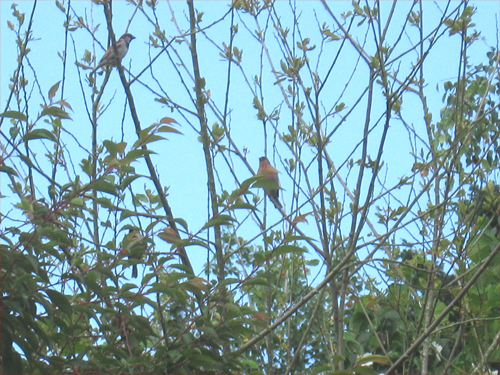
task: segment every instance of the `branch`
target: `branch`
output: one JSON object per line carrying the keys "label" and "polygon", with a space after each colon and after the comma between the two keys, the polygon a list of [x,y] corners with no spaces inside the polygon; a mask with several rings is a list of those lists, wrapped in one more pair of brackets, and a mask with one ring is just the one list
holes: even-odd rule
{"label": "branch", "polygon": [[433,333],[433,331],[446,316],[450,310],[454,307],[456,303],[462,299],[470,288],[474,285],[477,280],[486,269],[492,260],[499,252],[500,248],[500,243],[484,261],[483,264],[476,273],[455,298],[442,312],[427,329],[423,332],[421,336],[415,340],[414,344],[384,373],[387,375],[393,373],[398,366],[415,351],[426,338]]}

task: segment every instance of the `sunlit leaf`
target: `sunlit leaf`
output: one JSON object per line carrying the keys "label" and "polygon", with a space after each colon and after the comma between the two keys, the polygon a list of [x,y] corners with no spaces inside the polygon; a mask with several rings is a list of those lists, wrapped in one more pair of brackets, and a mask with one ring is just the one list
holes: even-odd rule
{"label": "sunlit leaf", "polygon": [[3,172],[11,175],[18,176],[17,172],[12,168],[8,166],[4,165],[0,165],[0,172]]}
{"label": "sunlit leaf", "polygon": [[20,112],[16,111],[6,111],[2,113],[1,112],[0,117],[13,118],[22,121],[27,121],[27,116],[24,114]]}
{"label": "sunlit leaf", "polygon": [[57,140],[53,133],[45,129],[34,129],[27,133],[23,136],[23,140],[25,141],[37,139],[46,139],[50,140],[54,142],[57,142]]}
{"label": "sunlit leaf", "polygon": [[71,119],[71,118],[67,112],[60,108],[53,106],[52,107],[48,107],[43,110],[41,114],[41,116],[43,116],[47,115],[56,117],[64,119]]}
{"label": "sunlit leaf", "polygon": [[204,229],[212,227],[221,225],[222,226],[232,226],[234,221],[235,223],[237,220],[229,215],[218,215],[218,216],[209,220],[203,227]]}
{"label": "sunlit leaf", "polygon": [[52,102],[52,100],[56,93],[59,87],[60,81],[59,81],[51,87],[48,93],[49,101]]}

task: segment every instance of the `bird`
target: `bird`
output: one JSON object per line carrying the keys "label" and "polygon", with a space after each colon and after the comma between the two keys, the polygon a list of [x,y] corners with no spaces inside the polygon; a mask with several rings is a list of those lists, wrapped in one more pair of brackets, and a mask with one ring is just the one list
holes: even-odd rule
{"label": "bird", "polygon": [[55,223],[57,222],[57,214],[50,209],[45,203],[44,199],[37,200],[30,194],[25,197],[25,199],[28,203],[28,205],[23,207],[25,207],[24,211],[29,220],[36,224]]}
{"label": "bird", "polygon": [[129,47],[130,43],[135,37],[129,33],[124,33],[119,39],[116,43],[116,46],[118,55],[116,57],[114,49],[112,44],[109,47],[102,57],[99,63],[93,70],[94,72],[98,69],[105,66],[116,66],[120,64],[123,57],[127,54]]}
{"label": "bird", "polygon": [[[143,256],[148,246],[148,239],[141,234],[138,230],[134,230],[130,229],[128,234],[124,238],[122,244],[122,248],[125,249],[128,254],[129,259],[136,259],[140,260]],[[137,265],[133,263],[132,270],[132,277],[136,278],[138,275]]]}
{"label": "bird", "polygon": [[267,158],[264,156],[259,158],[259,168],[257,174],[260,175],[265,175],[264,180],[269,181],[276,186],[271,186],[263,187],[265,192],[276,207],[281,210],[282,206],[279,200],[279,191],[280,187],[278,175],[279,172],[272,166]]}

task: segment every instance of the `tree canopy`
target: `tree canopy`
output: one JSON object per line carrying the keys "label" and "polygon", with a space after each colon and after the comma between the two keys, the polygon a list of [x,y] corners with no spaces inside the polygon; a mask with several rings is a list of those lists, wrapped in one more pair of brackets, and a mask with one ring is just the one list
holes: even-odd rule
{"label": "tree canopy", "polygon": [[[498,368],[500,331],[499,254],[499,132],[500,54],[478,13],[487,11],[485,2],[454,1],[440,2],[307,2],[259,0],[216,2],[105,1],[79,2],[69,1],[10,3],[11,13],[2,17],[2,44],[16,53],[2,55],[2,98],[0,120],[2,143],[2,217],[0,251],[1,301],[1,372],[5,374],[103,373],[390,374],[483,374]],[[136,36],[120,65],[95,68],[106,50],[118,52],[120,36],[127,32]],[[259,169],[259,157],[268,158],[270,166]]]}

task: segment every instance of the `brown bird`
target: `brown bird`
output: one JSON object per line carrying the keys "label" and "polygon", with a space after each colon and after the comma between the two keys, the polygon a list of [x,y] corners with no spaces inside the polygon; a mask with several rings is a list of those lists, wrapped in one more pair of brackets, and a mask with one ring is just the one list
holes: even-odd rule
{"label": "brown bird", "polygon": [[118,55],[116,55],[112,44],[110,46],[101,59],[99,63],[93,70],[94,72],[98,69],[105,66],[116,66],[121,63],[121,61],[128,51],[130,43],[135,37],[128,33],[124,33],[116,43],[117,51]]}
{"label": "brown bird", "polygon": [[272,166],[270,164],[269,160],[265,157],[259,157],[259,163],[260,161],[259,168],[257,174],[260,175],[266,175],[265,180],[270,182],[277,187],[264,187],[264,191],[269,197],[271,201],[272,201],[276,208],[281,209],[282,206],[279,200],[279,187],[280,189],[278,174],[279,172]]}
{"label": "brown bird", "polygon": [[[129,229],[129,233],[125,236],[122,243],[122,247],[128,254],[129,259],[136,259],[141,260],[148,247],[148,239],[142,235],[140,233],[138,230]],[[137,264],[133,264],[132,269],[132,277],[135,278],[138,276]]]}
{"label": "brown bird", "polygon": [[25,200],[29,203],[25,207],[24,211],[29,220],[36,224],[56,223],[57,216],[55,212],[52,212],[50,208],[46,205],[44,199],[35,200],[31,194],[25,197]]}

